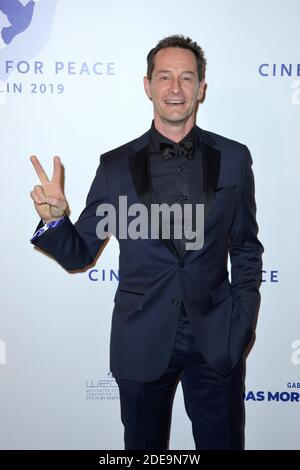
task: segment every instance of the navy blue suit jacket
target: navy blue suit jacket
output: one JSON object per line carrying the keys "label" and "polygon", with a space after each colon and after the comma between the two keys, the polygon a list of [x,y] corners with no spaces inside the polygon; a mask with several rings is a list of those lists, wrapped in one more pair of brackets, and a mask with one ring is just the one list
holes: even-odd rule
{"label": "navy blue suit jacket", "polygon": [[[256,210],[251,156],[246,146],[197,127],[197,138],[201,151],[203,170],[203,185],[205,196],[205,221],[204,244],[201,249],[186,252],[181,258],[170,239],[119,239],[120,254],[119,261],[120,280],[115,296],[110,343],[110,368],[115,377],[143,381],[157,380],[166,370],[175,340],[181,300],[183,302],[202,353],[209,364],[221,375],[229,374],[245,351],[253,336],[259,304],[259,289],[261,277],[263,248],[257,237]],[[126,195],[129,204],[143,202],[148,208],[152,201],[151,182],[149,162],[149,131],[137,139],[101,156],[100,164],[88,195],[86,206],[74,226],[68,218],[59,226],[46,232],[34,241],[35,245],[50,254],[67,270],[78,270],[90,265],[104,242],[96,237],[96,227],[100,217],[95,215],[97,207],[104,202],[114,204],[117,208],[119,195]],[[227,268],[228,254],[231,262],[231,282],[229,281]]]}

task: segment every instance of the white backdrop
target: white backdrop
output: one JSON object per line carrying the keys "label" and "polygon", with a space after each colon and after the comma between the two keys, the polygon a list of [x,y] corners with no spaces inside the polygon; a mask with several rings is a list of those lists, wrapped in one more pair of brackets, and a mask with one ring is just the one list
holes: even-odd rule
{"label": "white backdrop", "polygon": [[[84,206],[85,198],[98,164],[100,154],[140,135],[150,127],[152,116],[151,104],[144,94],[142,83],[148,51],[164,36],[177,33],[189,35],[204,48],[208,60],[206,102],[199,108],[198,126],[248,144],[254,160],[260,239],[265,246],[262,300],[256,342],[248,360],[246,407],[246,448],[251,449],[300,449],[298,434],[300,414],[300,332],[298,275],[300,226],[298,221],[299,181],[299,123],[300,102],[299,27],[300,3],[296,0],[250,0],[242,2],[238,0],[153,0],[149,2],[138,0],[40,0],[24,12],[28,23],[25,30],[14,15],[7,15],[0,0],[0,72],[1,228],[0,399],[0,448],[8,449],[123,449],[123,437],[117,387],[109,372],[109,335],[114,292],[117,286],[118,262],[118,245],[113,239],[105,249],[93,271],[72,275],[66,272],[55,262],[34,249],[29,240],[38,221],[29,194],[37,179],[29,160],[31,154],[37,154],[50,174],[52,169],[52,155],[60,155],[65,168],[65,191],[72,211],[71,218],[74,222]],[[185,413],[180,385],[175,397],[170,448],[175,449],[194,449],[190,423]],[[28,0],[19,0],[19,7],[28,5]]]}

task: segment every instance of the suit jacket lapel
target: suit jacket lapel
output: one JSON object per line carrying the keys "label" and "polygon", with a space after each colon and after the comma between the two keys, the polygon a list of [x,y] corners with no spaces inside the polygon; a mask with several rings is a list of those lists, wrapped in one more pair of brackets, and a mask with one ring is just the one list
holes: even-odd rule
{"label": "suit jacket lapel", "polygon": [[221,152],[213,147],[213,141],[206,136],[203,131],[199,129],[201,133],[202,160],[203,170],[203,178],[204,200],[205,207],[204,209],[206,218],[210,210],[212,204],[212,200],[218,183],[220,168],[220,164]]}
{"label": "suit jacket lapel", "polygon": [[149,160],[148,151],[148,146],[146,146],[136,152],[129,155],[129,164],[134,185],[138,196],[141,202],[146,206],[149,211],[151,205],[154,201],[153,196],[151,189],[150,172]]}

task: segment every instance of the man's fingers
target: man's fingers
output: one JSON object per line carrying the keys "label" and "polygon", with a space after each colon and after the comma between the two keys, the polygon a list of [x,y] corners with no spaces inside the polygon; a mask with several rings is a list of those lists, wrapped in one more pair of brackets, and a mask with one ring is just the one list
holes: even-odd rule
{"label": "man's fingers", "polygon": [[35,186],[33,191],[29,192],[33,200],[38,204],[47,204],[53,207],[64,210],[66,208],[66,204],[64,200],[60,198],[53,196],[46,196],[42,188],[43,187],[36,185],[38,186]]}
{"label": "man's fingers", "polygon": [[43,185],[49,182],[48,178],[44,170],[37,157],[35,156],[31,156],[30,159],[39,178],[42,184]]}
{"label": "man's fingers", "polygon": [[44,204],[45,201],[45,194],[42,187],[43,186],[37,185],[35,186],[34,187],[34,191],[35,193],[38,197]]}
{"label": "man's fingers", "polygon": [[38,205],[44,204],[43,203],[35,192],[36,191],[32,191],[31,190],[30,195],[34,202],[35,203]]}
{"label": "man's fingers", "polygon": [[53,160],[54,167],[52,176],[51,181],[51,182],[61,185],[61,181],[62,167],[60,158],[57,156],[55,156]]}
{"label": "man's fingers", "polygon": [[46,202],[45,198],[46,199],[42,186],[38,185],[34,186],[33,192],[32,190],[30,193],[30,194],[33,200],[38,204],[45,204]]}
{"label": "man's fingers", "polygon": [[66,209],[67,205],[65,201],[65,200],[58,198],[54,196],[48,196],[46,197],[45,198],[45,203],[49,204],[50,206],[54,207],[63,211]]}

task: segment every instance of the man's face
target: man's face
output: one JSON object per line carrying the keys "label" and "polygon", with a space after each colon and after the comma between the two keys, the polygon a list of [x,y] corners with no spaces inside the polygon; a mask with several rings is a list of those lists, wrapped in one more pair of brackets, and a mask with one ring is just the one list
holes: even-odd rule
{"label": "man's face", "polygon": [[154,69],[152,75],[151,82],[146,76],[144,79],[144,85],[147,96],[153,101],[154,113],[154,117],[159,119],[164,122],[175,124],[185,122],[195,114],[197,102],[202,98],[205,84],[204,79],[200,82],[198,78],[197,64],[196,59],[192,51],[185,49],[173,47],[163,49],[159,50],[154,59]]}

